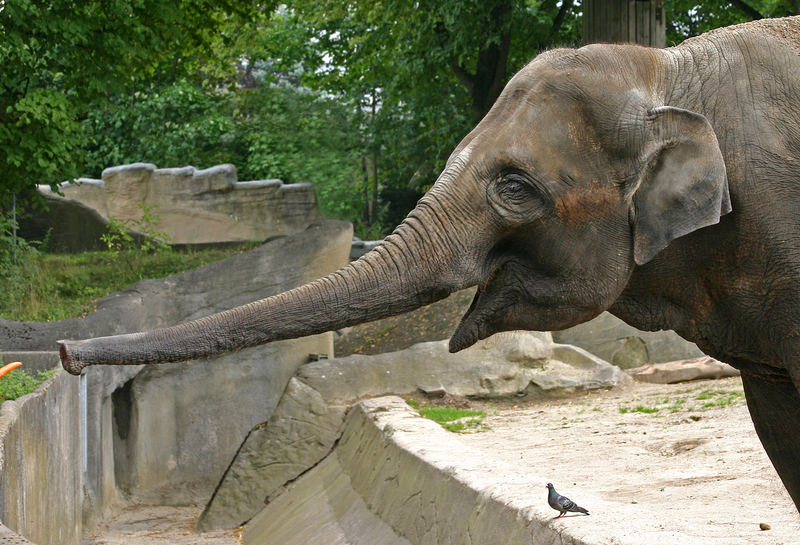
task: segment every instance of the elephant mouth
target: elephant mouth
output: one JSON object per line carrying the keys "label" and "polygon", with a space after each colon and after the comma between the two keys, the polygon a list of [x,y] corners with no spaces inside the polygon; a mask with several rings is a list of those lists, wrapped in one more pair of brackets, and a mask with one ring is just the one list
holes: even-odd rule
{"label": "elephant mouth", "polygon": [[594,301],[588,303],[571,300],[565,294],[571,291],[563,279],[547,277],[512,262],[506,262],[498,267],[480,283],[470,306],[462,318],[449,342],[449,352],[458,352],[498,332],[519,330],[538,331],[552,331],[568,328],[599,315],[604,309],[597,306]]}
{"label": "elephant mouth", "polygon": [[452,336],[449,343],[449,352],[454,353],[465,349],[497,332],[505,330],[502,325],[508,319],[510,314],[519,303],[522,293],[515,287],[513,282],[508,282],[509,266],[501,265],[493,270],[478,286],[475,296]]}

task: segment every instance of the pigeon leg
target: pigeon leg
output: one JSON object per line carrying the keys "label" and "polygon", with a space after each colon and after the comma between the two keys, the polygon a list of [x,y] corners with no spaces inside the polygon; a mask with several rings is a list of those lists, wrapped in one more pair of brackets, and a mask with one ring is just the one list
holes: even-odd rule
{"label": "pigeon leg", "polygon": [[747,403],[755,428],[764,448],[799,511],[800,509],[800,393],[791,379],[785,374],[765,375],[742,369],[742,377]]}

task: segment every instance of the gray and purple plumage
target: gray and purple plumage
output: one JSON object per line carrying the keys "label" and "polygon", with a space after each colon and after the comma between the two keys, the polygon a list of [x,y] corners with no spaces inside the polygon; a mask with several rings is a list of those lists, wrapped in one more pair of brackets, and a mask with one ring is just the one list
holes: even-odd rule
{"label": "gray and purple plumage", "polygon": [[568,498],[557,493],[552,483],[547,483],[548,493],[548,503],[551,508],[560,512],[557,518],[563,517],[566,512],[577,512],[589,515],[589,512],[584,508],[579,506],[574,502]]}

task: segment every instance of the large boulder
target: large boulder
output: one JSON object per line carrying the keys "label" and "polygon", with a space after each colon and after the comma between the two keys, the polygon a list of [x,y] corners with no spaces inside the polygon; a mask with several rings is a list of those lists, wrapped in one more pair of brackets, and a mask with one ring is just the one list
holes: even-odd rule
{"label": "large boulder", "polygon": [[556,342],[578,346],[615,365],[625,368],[637,367],[649,363],[660,363],[703,356],[702,352],[695,344],[685,340],[671,330],[652,332],[641,331],[627,324],[607,311],[594,319],[566,330],[553,332],[553,337]]}
{"label": "large boulder", "polygon": [[511,332],[496,335],[456,354],[449,353],[446,341],[421,343],[401,351],[370,356],[357,355],[308,363],[300,368],[270,420],[255,427],[237,453],[198,522],[198,529],[205,531],[215,528],[238,526],[251,518],[263,507],[265,501],[321,460],[330,452],[339,436],[347,408],[360,399],[391,394],[404,396],[418,394],[436,397],[448,395],[479,398],[558,395],[576,390],[607,387],[630,379],[622,370],[579,348],[554,344],[549,333]]}
{"label": "large boulder", "polygon": [[[191,166],[159,169],[148,163],[136,163],[104,169],[101,180],[84,178],[61,184],[59,189],[65,197],[80,202],[106,218],[112,217],[125,222],[140,220],[142,216],[142,205],[150,207],[158,218],[151,229],[168,234],[172,242],[184,244],[258,240],[299,232],[320,219],[315,193],[312,184],[283,184],[280,180],[238,181],[235,166],[221,165],[200,171]],[[39,191],[56,199],[48,186],[40,186]]]}

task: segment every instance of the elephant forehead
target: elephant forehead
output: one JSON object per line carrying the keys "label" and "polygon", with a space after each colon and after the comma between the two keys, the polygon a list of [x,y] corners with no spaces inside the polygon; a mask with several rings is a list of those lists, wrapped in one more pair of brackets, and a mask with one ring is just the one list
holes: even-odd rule
{"label": "elephant forehead", "polygon": [[621,192],[614,184],[604,183],[599,180],[593,180],[588,187],[573,187],[557,196],[555,204],[556,214],[564,223],[571,224],[585,223],[612,215],[620,210],[623,199]]}

